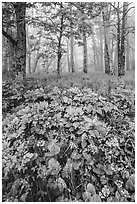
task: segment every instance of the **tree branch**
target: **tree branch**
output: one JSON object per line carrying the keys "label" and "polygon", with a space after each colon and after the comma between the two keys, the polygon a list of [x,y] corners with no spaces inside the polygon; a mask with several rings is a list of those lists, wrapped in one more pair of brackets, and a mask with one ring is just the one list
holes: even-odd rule
{"label": "tree branch", "polygon": [[12,38],[8,33],[3,30],[5,29],[2,29],[2,34],[14,45],[12,46],[16,46],[17,45],[17,41],[14,41],[16,40]]}

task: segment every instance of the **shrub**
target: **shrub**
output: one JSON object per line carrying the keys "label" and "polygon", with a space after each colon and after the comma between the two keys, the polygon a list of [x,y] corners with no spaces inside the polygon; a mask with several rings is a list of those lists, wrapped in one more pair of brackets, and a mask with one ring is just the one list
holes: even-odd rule
{"label": "shrub", "polygon": [[[91,88],[83,87],[84,88],[73,87],[63,90],[55,86],[52,91],[37,87],[35,90],[28,91],[23,94],[23,100],[18,109],[7,114],[3,120],[3,158],[2,162],[3,166],[3,201],[33,202],[64,201],[92,201],[96,202],[117,201],[134,201],[135,185],[134,181],[135,167],[134,122],[134,93],[131,95],[118,90],[113,93],[110,93],[108,97],[104,97],[94,92]],[[18,100],[19,95],[15,96]]]}

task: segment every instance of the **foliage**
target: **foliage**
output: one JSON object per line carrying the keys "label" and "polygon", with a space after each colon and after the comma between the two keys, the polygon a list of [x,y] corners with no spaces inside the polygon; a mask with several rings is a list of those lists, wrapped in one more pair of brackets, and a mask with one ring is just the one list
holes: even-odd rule
{"label": "foliage", "polygon": [[[36,81],[26,82],[28,87],[17,81],[11,85],[6,82],[3,85],[3,100],[9,109],[3,109],[4,113],[3,124],[3,137],[2,141],[3,145],[2,165],[3,171],[3,201],[8,202],[25,202],[72,201],[113,202],[134,201],[135,187],[135,147],[134,136],[135,132],[134,121],[134,91],[128,91],[119,85],[116,90],[111,90],[108,96],[103,96],[95,91],[90,87],[80,87],[63,88],[55,86],[51,89]],[[9,101],[8,103],[8,95],[10,92]]]}

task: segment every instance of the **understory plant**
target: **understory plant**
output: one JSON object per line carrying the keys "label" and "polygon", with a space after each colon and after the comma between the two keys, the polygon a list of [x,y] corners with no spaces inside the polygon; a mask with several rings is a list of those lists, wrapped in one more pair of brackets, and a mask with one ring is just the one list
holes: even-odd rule
{"label": "understory plant", "polygon": [[[4,93],[5,98],[3,106],[4,116],[2,125],[3,129],[2,146],[3,144],[2,156],[3,202],[46,202],[63,201],[112,202],[130,202],[135,201],[135,137],[134,116],[135,112],[134,107],[134,92],[129,92],[121,88],[116,89],[111,91],[109,95],[105,97],[93,91],[93,89],[85,87],[74,87],[62,89],[56,86],[53,89],[36,86],[29,90],[22,92],[19,88],[19,84],[14,87],[17,94],[12,94],[10,99],[14,105],[9,104],[8,97],[6,99],[6,91]],[[8,90],[8,85],[5,84],[6,89]]]}

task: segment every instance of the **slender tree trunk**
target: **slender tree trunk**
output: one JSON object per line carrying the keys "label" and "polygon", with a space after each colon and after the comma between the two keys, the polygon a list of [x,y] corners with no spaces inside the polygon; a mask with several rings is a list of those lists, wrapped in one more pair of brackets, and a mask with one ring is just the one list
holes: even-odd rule
{"label": "slender tree trunk", "polygon": [[120,5],[118,1],[117,12],[117,17],[118,21],[117,30],[117,47],[118,61],[118,76],[122,75],[121,74],[121,69],[120,71],[121,67],[121,55],[120,57],[121,53],[120,48],[121,40],[120,35],[121,37],[120,26],[120,15],[119,11],[120,9]]}
{"label": "slender tree trunk", "polygon": [[70,58],[70,64],[72,72],[73,74],[75,72],[74,63],[74,49],[73,51],[74,45],[74,41],[73,32],[72,23],[71,21],[70,28],[70,49],[71,47],[70,51],[71,49],[70,55],[71,53]]}
{"label": "slender tree trunk", "polygon": [[95,66],[95,70],[98,71],[99,69],[99,58],[98,54],[97,47],[94,35],[94,33],[92,33],[93,49],[94,57]]}
{"label": "slender tree trunk", "polygon": [[[72,72],[73,74],[75,72],[74,63],[74,48],[73,50],[74,46],[74,42],[73,29],[73,22],[71,19],[70,24],[70,64]],[[70,14],[72,14],[72,5],[70,5]]]}
{"label": "slender tree trunk", "polygon": [[127,34],[126,41],[127,41],[126,46],[126,54],[125,52],[126,56],[126,70],[130,70],[130,59],[129,61],[130,57],[130,53],[129,42],[129,38]]}
{"label": "slender tree trunk", "polygon": [[37,66],[39,59],[39,50],[37,50],[36,53],[34,65],[33,69],[33,73],[37,72],[36,71]]}
{"label": "slender tree trunk", "polygon": [[[28,69],[27,70],[28,74],[31,74],[31,54],[30,45],[28,33],[28,26],[26,26],[26,55],[27,61],[28,63],[27,62],[26,66]],[[28,65],[28,68],[27,66]]]}
{"label": "slender tree trunk", "polygon": [[47,73],[48,71],[48,70],[53,61],[54,61],[55,57],[53,57],[48,63],[46,67]]}
{"label": "slender tree trunk", "polygon": [[67,39],[67,57],[68,69],[69,74],[71,71],[70,66],[69,53],[69,39]]}
{"label": "slender tree trunk", "polygon": [[26,31],[25,22],[26,6],[26,2],[17,2],[15,3],[14,4],[15,12],[16,16],[17,28],[17,41],[16,58],[16,68],[17,72],[21,72],[23,78],[25,78],[26,74]]}
{"label": "slender tree trunk", "polygon": [[28,56],[28,73],[31,74],[31,53],[29,51]]}
{"label": "slender tree trunk", "polygon": [[104,70],[104,66],[103,53],[103,39],[102,32],[103,34],[102,29],[103,28],[98,29],[101,31],[99,31],[100,45],[100,67],[103,71]]}
{"label": "slender tree trunk", "polygon": [[96,59],[96,55],[94,45],[93,47],[93,51],[94,63],[95,67],[94,70],[97,70],[97,64]]}
{"label": "slender tree trunk", "polygon": [[83,27],[83,72],[86,73],[87,73],[87,43],[86,32],[84,26]]}
{"label": "slender tree trunk", "polygon": [[[62,50],[61,43],[63,32],[63,21],[64,17],[62,13],[60,23],[60,34],[58,40],[58,46],[57,61],[57,77],[60,77],[60,67],[62,54]],[[63,9],[63,6],[61,1],[60,5],[60,9]]]}
{"label": "slender tree trunk", "polygon": [[59,78],[60,74],[60,67],[62,54],[61,49],[61,36],[60,34],[58,46],[57,60],[57,75]]}
{"label": "slender tree trunk", "polygon": [[114,51],[114,61],[113,59],[114,63],[115,75],[118,76],[118,49],[116,44]]}
{"label": "slender tree trunk", "polygon": [[106,35],[104,40],[105,42],[104,54],[105,68],[105,72],[106,74],[110,74],[110,62],[109,51],[107,42]]}
{"label": "slender tree trunk", "polygon": [[108,7],[106,4],[105,11],[102,11],[103,22],[104,30],[104,56],[105,68],[105,72],[106,74],[110,74],[110,56],[109,52],[108,39],[109,28],[108,27],[109,22],[108,11]]}

